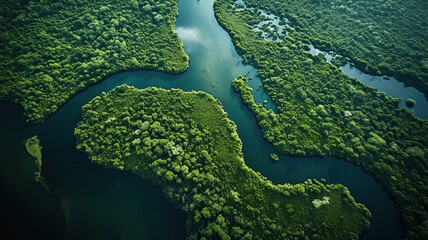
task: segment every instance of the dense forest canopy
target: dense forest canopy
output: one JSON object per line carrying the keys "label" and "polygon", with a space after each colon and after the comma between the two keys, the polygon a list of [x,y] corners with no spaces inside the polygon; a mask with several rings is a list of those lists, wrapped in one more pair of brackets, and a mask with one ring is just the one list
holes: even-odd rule
{"label": "dense forest canopy", "polygon": [[[255,103],[253,97],[253,90],[249,88],[245,78],[239,77],[233,83],[234,89],[240,93],[243,101],[254,113],[264,137],[281,153],[296,156],[333,156],[345,159],[363,167],[381,182],[399,204],[402,214],[402,218],[408,230],[408,238],[423,239],[428,237],[428,161],[428,122],[415,117],[407,110],[397,108],[398,101],[379,92],[346,75],[337,67],[328,63],[322,55],[313,55],[307,52],[309,41],[302,39],[306,29],[290,28],[282,41],[267,41],[252,29],[254,25],[263,20],[257,8],[237,9],[234,0],[217,0],[214,7],[217,19],[231,36],[234,44],[246,63],[250,63],[259,69],[259,74],[263,79],[263,86],[277,105],[277,113]],[[276,12],[283,10],[277,5]],[[280,1],[268,1],[273,4]]]}
{"label": "dense forest canopy", "polygon": [[314,180],[308,180],[301,184],[292,185],[288,184],[275,185],[249,168],[244,164],[241,141],[237,134],[236,127],[223,110],[219,101],[204,92],[184,92],[178,89],[168,90],[153,88],[141,90],[123,85],[108,93],[95,98],[83,108],[83,118],[74,131],[78,143],[77,148],[87,153],[92,161],[103,166],[116,169],[131,171],[159,185],[167,197],[187,214],[186,228],[189,239],[274,239],[278,238],[291,239],[301,239],[305,237],[312,239],[357,239],[362,230],[368,226],[370,213],[362,204],[357,204],[343,185],[326,185]]}
{"label": "dense forest canopy", "polygon": [[[285,0],[257,1],[215,0],[216,19],[227,30],[243,60],[257,68],[265,89],[277,106],[277,111],[268,110],[263,104],[257,104],[245,77],[236,77],[232,86],[255,116],[264,137],[281,153],[296,156],[332,156],[341,158],[363,167],[380,181],[399,205],[409,239],[428,239],[428,121],[418,119],[409,110],[397,108],[399,100],[391,98],[345,75],[336,65],[340,62],[349,61],[365,72],[392,76],[428,94],[428,2],[424,0],[399,1],[395,0],[307,0],[299,1]],[[312,180],[296,185],[275,185],[243,164],[242,144],[233,125],[217,100],[202,92],[187,93],[176,89],[168,91],[155,88],[138,90],[125,85],[94,99],[83,107],[83,118],[75,131],[78,149],[88,154],[92,161],[105,167],[128,171],[141,175],[160,186],[167,197],[187,214],[187,230],[189,239],[210,238],[227,238],[264,239],[275,238],[300,239],[306,237],[313,239],[355,239],[367,227],[370,214],[364,206],[356,203],[346,188],[340,185],[328,185]],[[189,59],[174,29],[177,14],[177,0],[101,0],[97,1],[67,0],[3,0],[0,7],[0,99],[14,102],[23,106],[28,121],[42,121],[78,92],[114,73],[140,69],[179,73],[187,70]],[[329,64],[323,56],[308,53],[308,44],[342,55]],[[286,32],[280,33],[277,25],[257,25],[268,18],[259,11],[276,15]],[[40,150],[37,139],[26,142],[30,153]],[[276,153],[270,153],[272,161],[280,160]],[[411,107],[415,102],[409,99],[406,104]],[[40,167],[36,178],[40,179]],[[262,36],[266,32],[269,39]]]}
{"label": "dense forest canopy", "polygon": [[54,112],[66,101],[77,92],[109,75],[122,71],[141,69],[154,70],[176,73],[185,71],[188,67],[188,55],[183,51],[182,43],[174,31],[174,25],[178,14],[176,0],[159,1],[149,0],[138,1],[134,0],[102,0],[96,1],[68,0],[62,1],[6,0],[1,2],[0,11],[0,99],[12,101],[21,104],[24,108],[27,119],[34,121],[41,121]]}
{"label": "dense forest canopy", "polygon": [[297,30],[295,38],[308,40],[318,48],[348,57],[360,70],[373,74],[382,74],[392,76],[418,89],[428,95],[428,0],[411,0],[407,1],[387,0],[277,0],[270,1],[245,0],[247,6],[267,11],[290,21],[290,25]]}

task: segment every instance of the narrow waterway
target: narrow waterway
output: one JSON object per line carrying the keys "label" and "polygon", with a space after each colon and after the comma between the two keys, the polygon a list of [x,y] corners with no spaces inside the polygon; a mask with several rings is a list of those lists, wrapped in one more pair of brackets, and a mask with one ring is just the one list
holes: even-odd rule
{"label": "narrow waterway", "polygon": [[[378,76],[372,75],[365,73],[353,66],[349,63],[347,63],[339,68],[349,76],[355,78],[364,83],[370,86],[375,87],[378,91],[383,92],[387,95],[392,97],[401,99],[399,107],[407,109],[418,117],[424,119],[428,119],[428,100],[423,93],[416,89],[412,87],[407,86],[403,83],[392,77],[386,76]],[[327,62],[331,62],[334,57],[333,55],[327,52],[316,49],[311,43],[309,52],[313,54],[317,54],[321,53],[325,58]],[[416,105],[411,108],[407,108],[405,102],[409,98],[416,101]]]}
{"label": "narrow waterway", "polygon": [[[11,209],[29,208],[34,210],[33,218],[42,219],[35,229],[49,233],[55,225],[60,229],[65,229],[70,237],[81,239],[179,239],[185,237],[185,216],[163,197],[162,192],[154,185],[134,175],[124,172],[104,169],[91,163],[87,156],[76,150],[73,131],[81,116],[81,107],[102,92],[106,92],[121,84],[126,84],[140,88],[155,86],[167,89],[180,88],[187,91],[198,90],[208,92],[221,101],[225,110],[237,126],[239,135],[243,142],[245,161],[253,169],[260,172],[275,183],[298,183],[310,178],[325,179],[327,183],[340,183],[348,187],[357,201],[366,205],[372,213],[371,226],[363,235],[361,239],[402,239],[403,233],[398,207],[378,183],[360,168],[344,161],[332,158],[297,158],[282,156],[278,163],[269,160],[269,152],[276,152],[271,145],[263,139],[253,115],[242,103],[239,95],[231,89],[231,80],[239,74],[246,74],[254,80],[249,81],[252,88],[256,90],[261,82],[256,76],[257,71],[253,67],[243,65],[227,33],[218,25],[213,13],[213,0],[196,1],[179,1],[179,16],[177,20],[176,31],[184,43],[185,51],[190,55],[190,69],[181,75],[171,75],[157,72],[143,71],[121,73],[112,76],[76,95],[41,125],[25,124],[20,108],[4,103],[0,104],[0,111],[9,113],[0,119],[1,131],[7,133],[0,136],[2,146],[7,148],[0,162],[2,189],[8,196],[1,200],[9,205]],[[42,191],[33,180],[33,161],[26,156],[21,141],[35,134],[39,135],[43,147],[43,174],[55,195],[65,203],[68,222],[66,226],[59,206],[53,197]],[[255,91],[256,102],[267,100],[270,108],[276,107],[261,88]],[[26,221],[18,221],[24,229]],[[16,204],[13,199],[22,199]],[[20,185],[16,182],[26,182]]]}

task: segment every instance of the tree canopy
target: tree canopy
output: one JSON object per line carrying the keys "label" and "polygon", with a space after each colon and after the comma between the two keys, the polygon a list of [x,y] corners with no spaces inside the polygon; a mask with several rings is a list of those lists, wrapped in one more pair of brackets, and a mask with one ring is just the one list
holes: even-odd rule
{"label": "tree canopy", "polygon": [[373,0],[369,1],[361,0],[293,0],[289,1],[277,0],[269,1],[245,0],[246,6],[267,11],[274,14],[282,19],[288,19],[290,27],[295,30],[293,38],[309,41],[318,48],[327,51],[331,51],[346,57],[362,71],[378,75],[382,74],[394,77],[403,82],[418,89],[428,95],[428,33],[426,16],[428,12],[428,3],[424,0],[399,1],[395,0]]}
{"label": "tree canopy", "polygon": [[[425,239],[428,235],[424,229],[428,229],[428,152],[428,122],[417,118],[406,109],[398,109],[398,101],[346,75],[337,67],[319,55],[313,55],[307,52],[309,41],[303,38],[311,28],[308,24],[305,29],[296,27],[301,22],[288,29],[289,33],[280,41],[267,41],[259,36],[253,29],[254,24],[260,21],[259,8],[271,11],[283,17],[288,8],[284,8],[278,1],[248,1],[246,10],[237,10],[234,6],[234,1],[218,0],[214,5],[216,17],[221,25],[228,31],[238,51],[246,62],[258,68],[258,74],[263,80],[263,86],[277,106],[277,113],[254,102],[253,91],[248,85],[244,77],[238,77],[233,82],[234,89],[241,94],[242,100],[254,114],[265,139],[273,144],[278,151],[284,154],[296,156],[332,156],[345,159],[364,168],[383,184],[399,205],[402,213],[402,218],[408,230],[407,237]],[[264,6],[277,4],[275,10]]]}
{"label": "tree canopy", "polygon": [[94,99],[82,108],[83,116],[75,131],[78,149],[87,153],[92,161],[105,167],[129,171],[138,174],[160,186],[167,198],[174,203],[187,214],[186,227],[188,239],[275,239],[279,238],[290,239],[357,239],[359,234],[369,225],[370,212],[362,205],[355,202],[347,188],[339,184],[327,185],[315,180],[310,180],[296,185],[284,184],[276,185],[245,165],[242,150],[242,145],[233,122],[228,119],[218,100],[203,92],[185,92],[177,89],[167,90],[152,88],[141,90],[124,85]]}
{"label": "tree canopy", "polygon": [[183,49],[182,42],[174,31],[174,25],[178,13],[176,0],[159,1],[147,0],[140,1],[130,0],[121,1],[115,0],[84,1],[80,0],[53,1],[16,0],[4,0],[0,8],[0,99],[16,102],[23,106],[28,120],[41,121],[54,112],[74,94],[110,75],[119,72],[139,69],[154,70],[176,73],[185,71],[188,67],[188,57]]}

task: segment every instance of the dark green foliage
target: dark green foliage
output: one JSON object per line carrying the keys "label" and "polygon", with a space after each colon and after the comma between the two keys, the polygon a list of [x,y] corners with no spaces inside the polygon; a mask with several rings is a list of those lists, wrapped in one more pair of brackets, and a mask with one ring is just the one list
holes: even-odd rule
{"label": "dark green foliage", "polygon": [[42,151],[41,153],[42,146],[40,145],[40,141],[37,135],[32,137],[27,139],[23,142],[26,149],[27,153],[35,159],[35,164],[37,168],[35,172],[35,179],[38,183],[42,177],[41,175],[42,161]]}
{"label": "dark green foliage", "polygon": [[415,106],[416,102],[414,99],[409,98],[409,99],[406,100],[405,103],[408,108],[411,108]]}
{"label": "dark green foliage", "polygon": [[42,151],[41,153],[42,147],[40,141],[37,135],[24,140],[23,143],[24,145],[28,154],[34,158],[35,162],[36,170],[34,174],[35,176],[35,181],[40,184],[40,185],[46,192],[51,193],[49,186],[47,184],[44,179],[42,175]]}
{"label": "dark green foliage", "polygon": [[355,202],[346,188],[340,185],[325,185],[317,181],[309,180],[301,184],[292,185],[288,184],[275,185],[246,166],[243,159],[242,144],[237,134],[236,127],[223,110],[220,103],[210,95],[202,92],[185,92],[175,89],[169,91],[156,88],[140,90],[127,86],[121,86],[108,93],[95,98],[88,104],[83,107],[83,118],[76,128],[77,148],[87,153],[93,162],[111,168],[131,171],[159,185],[167,197],[187,214],[186,227],[189,239],[229,239],[233,238],[252,239],[301,239],[305,237],[312,239],[357,239],[362,230],[367,227],[370,214],[364,206]]}
{"label": "dark green foliage", "polygon": [[[398,101],[345,75],[340,69],[320,58],[307,53],[307,44],[300,40],[304,29],[290,31],[283,41],[269,42],[259,37],[248,23],[258,15],[253,11],[234,11],[232,5],[234,1],[220,0],[215,2],[215,13],[220,24],[229,32],[236,47],[246,63],[250,63],[259,69],[259,74],[263,79],[263,86],[277,105],[277,114],[254,102],[253,95],[244,78],[240,77],[234,80],[233,88],[240,93],[243,101],[254,113],[264,136],[280,153],[297,156],[334,156],[348,160],[366,169],[382,183],[398,203],[402,212],[402,218],[408,230],[408,238],[426,238],[424,229],[428,229],[428,122],[415,117],[406,110],[397,108]],[[263,1],[272,4],[278,1]],[[278,12],[283,8],[276,7]]]}
{"label": "dark green foliage", "polygon": [[19,103],[24,107],[27,118],[33,121],[41,121],[54,111],[77,92],[109,75],[122,71],[141,69],[155,70],[176,73],[186,70],[188,66],[188,56],[184,53],[181,42],[173,29],[177,14],[177,0],[162,1],[110,0],[86,1],[79,0],[53,1],[41,1],[7,0],[0,4],[0,98]]}
{"label": "dark green foliage", "polygon": [[243,1],[249,6],[264,10],[283,18],[289,19],[291,27],[297,30],[294,38],[308,40],[318,48],[327,51],[331,51],[349,58],[352,63],[360,70],[372,74],[383,74],[395,77],[409,85],[417,88],[428,96],[428,35],[427,24],[428,4],[427,0],[411,0],[407,1],[387,0],[297,0],[286,1],[282,0],[266,1],[252,0]]}

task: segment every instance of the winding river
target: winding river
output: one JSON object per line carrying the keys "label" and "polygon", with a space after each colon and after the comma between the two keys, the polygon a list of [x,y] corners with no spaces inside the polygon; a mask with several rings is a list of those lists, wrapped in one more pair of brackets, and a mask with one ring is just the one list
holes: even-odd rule
{"label": "winding river", "polygon": [[[190,68],[184,74],[176,75],[146,71],[129,72],[116,74],[76,95],[43,123],[37,125],[26,123],[22,115],[22,109],[15,105],[6,103],[0,103],[0,111],[4,113],[0,119],[1,132],[0,143],[4,151],[0,160],[0,170],[2,198],[2,208],[11,226],[18,225],[29,232],[54,239],[62,238],[65,231],[72,239],[179,239],[185,237],[185,215],[168,202],[157,187],[135,175],[119,171],[107,170],[91,163],[85,154],[78,152],[75,148],[73,133],[74,128],[81,117],[81,107],[102,92],[106,92],[121,84],[126,84],[141,88],[155,86],[167,89],[180,88],[187,91],[198,90],[208,92],[221,101],[225,110],[237,126],[239,135],[243,142],[245,161],[253,169],[260,172],[274,183],[299,183],[309,178],[324,179],[328,183],[340,183],[348,187],[357,201],[366,205],[372,213],[371,227],[363,233],[362,239],[401,239],[403,235],[403,228],[400,221],[398,208],[385,191],[371,176],[358,167],[344,161],[332,158],[294,158],[280,155],[280,161],[276,163],[269,159],[269,152],[275,152],[272,146],[262,138],[254,117],[231,87],[231,80],[241,73],[251,77],[250,86],[256,89],[262,81],[256,76],[257,70],[250,66],[243,65],[227,33],[218,25],[213,13],[213,0],[196,1],[182,0],[179,3],[179,15],[176,25],[176,31],[184,43],[185,51],[190,55]],[[26,155],[22,140],[35,134],[39,135],[43,148],[43,174],[57,199],[46,193],[35,183],[33,175],[35,167],[31,158]],[[262,89],[255,91],[256,102],[268,101],[268,107],[275,108],[269,97]],[[67,222],[61,211],[66,211]]]}

